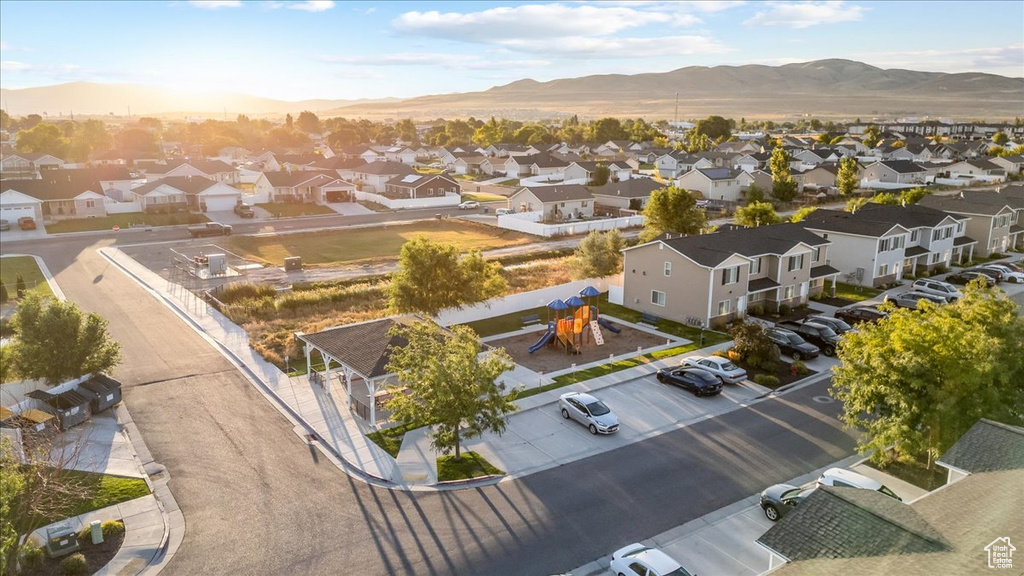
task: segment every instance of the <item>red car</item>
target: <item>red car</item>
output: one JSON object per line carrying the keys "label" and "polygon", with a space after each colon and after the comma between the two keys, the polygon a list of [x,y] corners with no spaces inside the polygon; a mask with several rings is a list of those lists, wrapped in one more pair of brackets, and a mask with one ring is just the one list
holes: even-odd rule
{"label": "red car", "polygon": [[18,222],[19,227],[23,230],[36,230],[37,226],[33,218],[25,216],[27,217],[19,217]]}

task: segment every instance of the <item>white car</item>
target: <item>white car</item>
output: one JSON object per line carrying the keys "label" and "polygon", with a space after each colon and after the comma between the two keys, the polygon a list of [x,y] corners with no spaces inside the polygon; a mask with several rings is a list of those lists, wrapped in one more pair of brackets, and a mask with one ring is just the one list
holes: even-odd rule
{"label": "white car", "polygon": [[1002,280],[1006,282],[1015,283],[1024,283],[1024,273],[1017,272],[1010,268],[999,264],[986,264],[984,267],[999,270],[1002,274]]}
{"label": "white car", "polygon": [[458,209],[462,210],[475,209],[480,207],[480,203],[477,201],[466,201],[458,204]]}
{"label": "white car", "polygon": [[701,356],[692,356],[682,359],[680,366],[700,368],[711,373],[724,383],[728,383],[733,384],[741,382],[747,378],[747,372],[733,363],[729,359],[717,356],[699,357]]}
{"label": "white car", "polygon": [[561,415],[566,419],[572,419],[587,427],[592,434],[611,434],[619,430],[619,421],[616,415],[602,402],[591,395],[575,392],[568,392],[560,396],[559,403]]}
{"label": "white car", "polygon": [[820,486],[827,486],[850,487],[871,490],[879,492],[897,500],[902,502],[902,498],[886,486],[875,480],[868,477],[852,471],[839,468],[829,468],[822,475],[815,483]]}
{"label": "white car", "polygon": [[610,570],[618,576],[692,576],[678,562],[660,550],[646,547],[638,543],[633,543],[614,552],[610,564]]}
{"label": "white car", "polygon": [[930,279],[922,278],[914,281],[912,285],[912,290],[923,293],[939,296],[950,302],[954,302],[963,296],[961,292],[953,285],[945,282]]}

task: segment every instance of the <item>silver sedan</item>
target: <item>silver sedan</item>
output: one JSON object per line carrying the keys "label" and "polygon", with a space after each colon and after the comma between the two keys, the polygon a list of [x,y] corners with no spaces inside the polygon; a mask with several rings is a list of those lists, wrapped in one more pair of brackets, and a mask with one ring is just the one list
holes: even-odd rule
{"label": "silver sedan", "polygon": [[747,378],[747,372],[743,369],[737,366],[727,358],[716,356],[701,357],[697,356],[691,356],[683,359],[680,364],[682,366],[700,368],[705,370],[711,373],[717,377],[724,383],[728,383],[733,384],[741,382]]}

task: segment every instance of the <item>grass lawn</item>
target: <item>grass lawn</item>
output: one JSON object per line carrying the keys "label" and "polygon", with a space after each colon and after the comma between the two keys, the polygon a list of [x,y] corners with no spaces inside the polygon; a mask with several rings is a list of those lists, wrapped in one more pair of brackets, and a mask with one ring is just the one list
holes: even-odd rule
{"label": "grass lawn", "polygon": [[366,208],[375,212],[387,212],[392,210],[382,204],[370,201],[359,201],[357,203]]}
{"label": "grass lawn", "polygon": [[508,179],[495,184],[499,186],[516,187],[520,187],[520,179]]}
{"label": "grass lawn", "polygon": [[937,466],[931,471],[927,470],[926,465],[919,462],[904,462],[894,461],[888,463],[882,468],[870,460],[866,463],[871,467],[884,472],[918,487],[930,491],[934,490],[945,484],[947,479],[947,472],[942,468]]}
{"label": "grass lawn", "polygon": [[326,206],[315,204],[291,203],[261,203],[255,205],[271,213],[273,217],[293,217],[307,215],[337,214],[336,212]]}
{"label": "grass lawn", "polygon": [[62,473],[64,481],[76,484],[84,488],[87,497],[71,499],[66,502],[60,511],[49,516],[38,517],[34,523],[36,527],[46,525],[63,519],[77,516],[88,512],[148,495],[150,491],[144,479],[138,478],[132,478],[71,470],[67,470]]}
{"label": "grass lawn", "polygon": [[409,424],[399,425],[367,434],[368,438],[393,457],[397,457],[405,434],[410,431],[427,425],[420,422],[415,422]]}
{"label": "grass lawn", "polygon": [[16,299],[16,282],[18,274],[22,274],[27,290],[36,292],[45,297],[53,297],[53,294],[34,258],[27,256],[18,256],[16,257],[5,257],[0,260],[0,278],[3,282],[12,301]]}
{"label": "grass lawn", "polygon": [[508,197],[504,196],[481,192],[475,192],[471,193],[462,193],[462,201],[493,202],[506,202]]}
{"label": "grass lawn", "polygon": [[108,215],[107,217],[64,220],[45,225],[48,233],[61,233],[106,230],[110,230],[115,226],[126,229],[133,225],[164,226],[206,222],[210,219],[201,214],[161,214],[128,213]]}
{"label": "grass lawn", "polygon": [[[701,336],[702,329],[661,318],[656,329],[661,332],[681,337],[699,344]],[[601,297],[599,308],[600,312],[634,323],[639,322],[642,313],[607,301],[607,293],[603,293]],[[732,339],[728,334],[710,330],[703,330],[704,347],[726,342]]]}
{"label": "grass lawn", "polygon": [[437,457],[438,482],[462,480],[485,476],[505,474],[504,472],[492,465],[479,455],[471,452],[462,452],[461,459],[456,460],[454,455]]}
{"label": "grass lawn", "polygon": [[[840,282],[835,285],[836,291],[835,297],[856,302],[870,299],[882,293],[883,291],[871,287],[863,286],[858,286]],[[831,294],[831,287],[826,285],[824,291],[825,294]]]}
{"label": "grass lawn", "polygon": [[417,173],[424,174],[441,174],[443,169],[437,168],[433,168],[421,166],[416,166],[415,169]]}
{"label": "grass lawn", "polygon": [[532,237],[512,231],[501,231],[491,227],[465,222],[442,220],[368,228],[265,237],[231,236],[226,243],[231,250],[245,257],[257,259],[276,265],[282,265],[285,257],[301,256],[304,265],[333,264],[366,260],[397,258],[403,244],[419,235],[425,235],[438,242],[454,243],[460,250],[500,248],[507,246],[528,244],[534,241]]}
{"label": "grass lawn", "polygon": [[459,181],[468,181],[473,182],[485,180],[492,178],[492,176],[485,174],[453,174],[452,178]]}
{"label": "grass lawn", "polygon": [[522,328],[522,317],[534,314],[539,315],[542,323],[544,322],[548,312],[545,306],[538,307],[513,313],[480,320],[465,324],[473,329],[479,336],[483,337],[515,331]]}

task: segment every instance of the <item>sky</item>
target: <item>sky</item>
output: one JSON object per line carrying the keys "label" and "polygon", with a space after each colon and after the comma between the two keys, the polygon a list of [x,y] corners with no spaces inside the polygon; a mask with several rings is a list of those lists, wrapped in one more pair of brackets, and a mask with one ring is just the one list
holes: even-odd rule
{"label": "sky", "polygon": [[540,81],[594,74],[662,72],[683,67],[756,64],[776,65],[830,58],[853,59],[880,67],[945,72],[981,72],[1024,77],[1024,2],[707,1],[703,2],[616,1],[594,2],[379,2],[202,0],[118,2],[26,2],[0,1],[0,87],[21,88],[79,81],[160,85],[196,91],[229,91],[287,100],[318,98],[354,99],[413,96],[482,90],[528,77]]}

